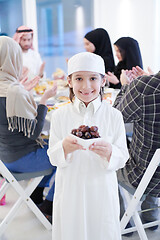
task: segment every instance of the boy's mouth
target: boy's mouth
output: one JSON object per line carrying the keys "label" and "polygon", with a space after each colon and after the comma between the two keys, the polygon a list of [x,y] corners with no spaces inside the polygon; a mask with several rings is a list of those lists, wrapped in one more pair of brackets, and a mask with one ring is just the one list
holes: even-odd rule
{"label": "boy's mouth", "polygon": [[81,94],[86,96],[92,94],[94,92],[92,91],[88,92],[84,92],[80,91]]}

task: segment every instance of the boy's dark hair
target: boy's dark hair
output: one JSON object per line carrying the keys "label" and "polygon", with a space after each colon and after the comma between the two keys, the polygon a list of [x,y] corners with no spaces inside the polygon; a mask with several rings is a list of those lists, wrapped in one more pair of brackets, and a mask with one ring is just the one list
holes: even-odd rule
{"label": "boy's dark hair", "polygon": [[[69,86],[69,98],[72,103],[74,98],[75,94],[74,96],[73,88],[70,88]],[[103,100],[104,88],[105,87],[101,87],[100,89],[100,93],[99,93],[101,97],[101,102]],[[72,76],[72,74],[67,77],[71,78]],[[104,75],[100,74],[103,79],[104,77]]]}

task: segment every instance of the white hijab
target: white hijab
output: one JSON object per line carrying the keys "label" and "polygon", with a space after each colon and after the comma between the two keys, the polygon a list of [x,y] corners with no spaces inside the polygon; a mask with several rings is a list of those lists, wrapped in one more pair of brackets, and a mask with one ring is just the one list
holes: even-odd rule
{"label": "white hijab", "polygon": [[22,60],[22,51],[19,45],[16,41],[9,37],[1,36],[0,39],[0,97],[6,97],[6,113],[9,125],[8,128],[12,130],[16,129],[20,131],[23,131],[26,136],[30,137],[30,134],[33,134],[36,123],[37,107],[32,96],[29,92],[25,90],[23,86],[20,84],[19,80],[22,73],[22,69],[23,65]]}

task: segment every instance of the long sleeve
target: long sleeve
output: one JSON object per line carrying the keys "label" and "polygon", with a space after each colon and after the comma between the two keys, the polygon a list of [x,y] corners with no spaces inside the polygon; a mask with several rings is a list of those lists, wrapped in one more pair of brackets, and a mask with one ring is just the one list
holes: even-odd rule
{"label": "long sleeve", "polygon": [[127,85],[123,86],[114,103],[113,106],[114,107],[116,108],[122,113],[123,117],[125,123],[133,122],[135,120],[137,121],[141,119],[142,111],[141,107],[142,105],[142,100],[141,95],[136,86],[137,80],[139,79],[135,80],[129,85]]}
{"label": "long sleeve", "polygon": [[[86,107],[75,99],[74,105],[69,104],[55,111],[52,116],[48,155],[52,164],[57,166],[56,179],[56,183],[54,199],[54,226],[53,235],[54,239],[59,239],[62,235],[68,239],[76,239],[77,233],[78,232],[78,239],[86,239],[86,228],[91,229],[90,233],[87,232],[88,239],[99,239],[99,235],[103,239],[112,239],[121,239],[115,236],[120,235],[119,224],[118,186],[116,172],[116,170],[124,166],[128,158],[128,152],[126,144],[125,130],[122,115],[118,110],[112,107],[104,101],[95,100]],[[88,149],[74,151],[70,154],[69,159],[65,160],[63,151],[62,142],[64,138],[70,134],[71,130],[80,126],[80,125],[97,126],[101,138],[112,145],[112,155],[109,163],[104,159],[94,152]],[[109,226],[110,232],[106,238],[106,232],[107,226]],[[72,226],[71,221],[76,224],[74,230]],[[91,223],[90,215],[94,220],[94,224]],[[118,229],[114,235],[113,234],[114,229]],[[101,140],[98,138],[97,142]]]}
{"label": "long sleeve", "polygon": [[[90,126],[94,125],[98,126],[100,135],[104,140],[112,145],[112,155],[109,164],[108,164],[106,159],[103,160],[100,156],[96,154],[95,158],[97,158],[101,167],[108,171],[114,171],[124,166],[126,161],[128,160],[128,153],[126,141],[125,129],[122,114],[117,110],[113,108],[104,102],[102,108],[100,108],[94,113],[88,108],[84,115],[79,113],[75,111],[75,108],[70,107],[56,110],[52,115],[50,135],[49,144],[48,154],[50,158],[52,164],[61,168],[66,167],[72,164],[75,158],[75,152],[70,154],[66,160],[64,154],[62,143],[64,138],[69,135],[72,129],[84,124]],[[85,158],[85,153],[80,151],[76,151]],[[92,155],[92,151],[88,154]]]}
{"label": "long sleeve", "polygon": [[129,154],[127,148],[126,139],[126,135],[125,130],[124,123],[122,115],[118,111],[116,116],[115,114],[115,118],[117,118],[117,121],[115,121],[114,130],[115,128],[115,134],[114,138],[111,142],[112,148],[112,152],[111,157],[109,163],[105,159],[103,162],[104,167],[108,170],[106,171],[115,171],[121,168],[123,168],[126,162],[129,158]]}
{"label": "long sleeve", "polygon": [[50,137],[49,140],[49,148],[47,152],[48,156],[49,156],[51,164],[55,166],[62,167],[66,167],[70,164],[66,161],[64,154],[62,143],[63,142],[63,138],[60,138],[61,128],[60,122],[56,121],[55,114],[56,113],[53,113],[51,121]]}
{"label": "long sleeve", "polygon": [[30,136],[30,139],[36,140],[40,134],[43,128],[46,114],[47,114],[47,107],[44,105],[40,104],[39,106],[38,104],[37,114],[37,118],[36,116],[37,121],[35,129],[34,134]]}

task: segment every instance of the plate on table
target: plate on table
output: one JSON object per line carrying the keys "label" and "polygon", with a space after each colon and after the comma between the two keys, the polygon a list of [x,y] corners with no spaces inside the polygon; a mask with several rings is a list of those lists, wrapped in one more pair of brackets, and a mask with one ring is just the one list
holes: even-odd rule
{"label": "plate on table", "polygon": [[51,120],[51,116],[54,110],[56,110],[62,106],[64,106],[70,103],[70,101],[67,102],[57,103],[56,103],[52,105],[53,104],[49,105],[51,104],[47,104],[48,110],[46,117],[46,118],[49,122]]}
{"label": "plate on table", "polygon": [[51,104],[47,104],[47,106],[49,110],[48,112],[53,111],[51,110],[55,110],[70,103],[72,102],[68,101],[67,102],[59,103]]}
{"label": "plate on table", "polygon": [[119,93],[120,89],[106,88],[105,87],[104,92],[103,99],[107,101],[109,104],[113,105],[114,102],[118,93]]}
{"label": "plate on table", "polygon": [[60,96],[56,97],[57,101],[60,102],[66,102],[70,101],[69,97],[65,96]]}

